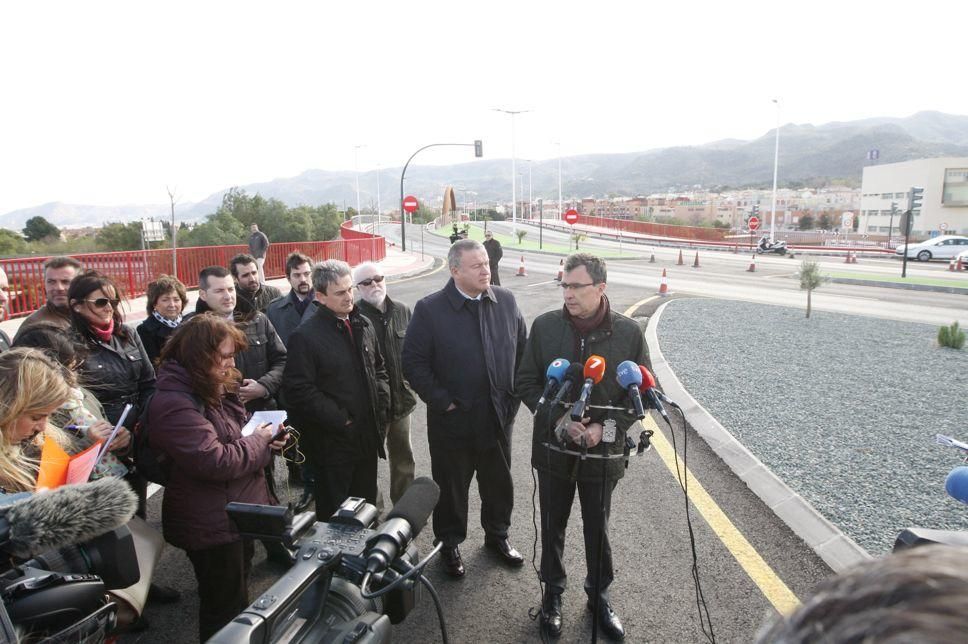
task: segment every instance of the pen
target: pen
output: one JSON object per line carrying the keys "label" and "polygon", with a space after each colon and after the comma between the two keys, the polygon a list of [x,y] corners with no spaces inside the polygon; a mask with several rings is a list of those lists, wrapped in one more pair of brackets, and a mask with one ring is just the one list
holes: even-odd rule
{"label": "pen", "polygon": [[91,427],[88,425],[83,425],[70,424],[64,427],[65,431],[70,431],[76,433],[80,433],[86,431]]}

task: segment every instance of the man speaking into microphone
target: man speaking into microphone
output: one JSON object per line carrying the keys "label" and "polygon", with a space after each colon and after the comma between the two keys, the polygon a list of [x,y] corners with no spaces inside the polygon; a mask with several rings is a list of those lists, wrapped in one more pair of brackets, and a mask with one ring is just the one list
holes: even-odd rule
{"label": "man speaking into microphone", "polygon": [[[562,599],[567,577],[563,562],[565,532],[577,487],[581,507],[587,572],[584,585],[590,611],[597,605],[598,626],[610,639],[624,639],[624,629],[608,598],[608,588],[614,577],[608,529],[611,494],[625,470],[625,434],[636,418],[629,410],[628,394],[610,374],[624,360],[647,363],[647,349],[640,327],[632,320],[611,310],[606,294],[606,266],[604,260],[587,253],[575,253],[565,260],[561,282],[564,308],[539,315],[533,323],[516,380],[516,391],[534,415],[532,465],[538,472],[541,523],[541,579],[544,585],[541,626],[549,636],[558,637],[562,628]],[[558,405],[538,403],[545,386],[545,374],[548,364],[559,357],[584,366],[584,386],[576,382]],[[572,416],[571,403],[578,400],[584,411],[577,421]],[[616,455],[608,460],[581,457],[584,451],[590,456]],[[603,361],[610,376],[601,377],[599,360]],[[564,446],[556,438],[556,427],[564,441]],[[599,537],[603,544],[599,561]]]}

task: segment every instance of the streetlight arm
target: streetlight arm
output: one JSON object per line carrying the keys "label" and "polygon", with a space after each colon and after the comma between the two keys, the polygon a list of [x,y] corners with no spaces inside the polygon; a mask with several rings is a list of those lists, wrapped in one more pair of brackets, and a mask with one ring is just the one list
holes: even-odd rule
{"label": "streetlight arm", "polygon": [[469,144],[453,143],[435,143],[421,147],[412,154],[405,164],[401,173],[400,188],[401,233],[401,247],[404,252],[406,251],[406,214],[403,209],[404,191],[404,184],[405,174],[410,162],[422,151],[432,147],[445,146],[476,147],[474,143]]}

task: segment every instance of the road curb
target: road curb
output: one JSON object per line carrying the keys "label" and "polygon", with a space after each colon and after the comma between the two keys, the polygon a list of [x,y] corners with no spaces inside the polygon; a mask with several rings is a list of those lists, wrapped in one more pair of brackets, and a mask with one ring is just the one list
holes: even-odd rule
{"label": "road curb", "polygon": [[663,310],[669,302],[663,302],[650,317],[645,333],[654,372],[665,394],[680,404],[687,421],[710,447],[751,490],[798,536],[826,563],[837,573],[859,563],[872,559],[870,554],[819,513],[811,504],[790,488],[732,435],[704,408],[685,389],[665,359],[660,349],[656,330]]}
{"label": "road curb", "polygon": [[442,261],[438,258],[430,257],[428,261],[421,267],[402,273],[387,275],[389,280],[394,281],[412,277],[416,277],[435,270]]}
{"label": "road curb", "polygon": [[879,287],[918,291],[947,293],[968,295],[968,287],[962,287],[930,285],[878,281],[848,278],[830,278],[831,283]]}

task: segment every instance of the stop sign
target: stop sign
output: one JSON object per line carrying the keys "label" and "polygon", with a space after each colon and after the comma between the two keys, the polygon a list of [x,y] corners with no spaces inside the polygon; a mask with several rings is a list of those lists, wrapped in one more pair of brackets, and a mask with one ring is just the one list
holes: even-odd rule
{"label": "stop sign", "polygon": [[568,224],[573,225],[578,221],[579,216],[578,212],[574,209],[569,209],[564,215],[564,219]]}
{"label": "stop sign", "polygon": [[418,202],[415,196],[408,196],[403,199],[402,205],[405,212],[410,213],[415,212],[418,208]]}
{"label": "stop sign", "polygon": [[760,222],[757,216],[752,216],[748,221],[748,226],[749,230],[754,231],[758,229]]}

